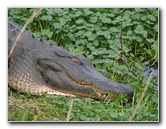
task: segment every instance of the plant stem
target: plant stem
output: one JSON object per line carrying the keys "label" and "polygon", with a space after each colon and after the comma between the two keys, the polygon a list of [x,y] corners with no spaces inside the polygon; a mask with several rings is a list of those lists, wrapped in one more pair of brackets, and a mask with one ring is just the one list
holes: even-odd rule
{"label": "plant stem", "polygon": [[70,118],[73,106],[74,102],[73,99],[72,101],[69,108],[67,116],[66,121],[70,121]]}
{"label": "plant stem", "polygon": [[132,121],[136,114],[136,113],[138,110],[143,99],[145,95],[147,90],[150,83],[151,78],[152,80],[153,71],[152,69],[152,72],[151,72],[145,87],[139,100],[134,111],[131,116],[130,115],[129,121]]}

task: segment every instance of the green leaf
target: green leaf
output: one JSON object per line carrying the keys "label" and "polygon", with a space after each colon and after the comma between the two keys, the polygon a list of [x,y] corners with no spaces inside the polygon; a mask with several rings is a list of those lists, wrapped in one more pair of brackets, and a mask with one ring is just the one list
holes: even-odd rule
{"label": "green leaf", "polygon": [[99,18],[101,19],[103,23],[111,23],[111,19],[105,16],[103,16]]}
{"label": "green leaf", "polygon": [[118,16],[114,19],[116,20],[111,21],[115,24],[116,24],[120,22],[126,20],[121,17],[123,16]]}
{"label": "green leaf", "polygon": [[78,30],[82,30],[86,28],[86,26],[77,26],[76,29]]}
{"label": "green leaf", "polygon": [[88,36],[88,40],[91,41],[93,41],[96,37],[96,35],[92,34]]}
{"label": "green leaf", "polygon": [[74,37],[73,33],[69,32],[67,35],[70,39],[74,41],[75,38]]}
{"label": "green leaf", "polygon": [[156,31],[157,33],[158,31],[158,25],[157,23],[154,27],[154,28]]}
{"label": "green leaf", "polygon": [[109,13],[108,16],[113,17],[115,17],[115,14],[113,13]]}
{"label": "green leaf", "polygon": [[94,24],[88,24],[87,22],[86,26],[92,28],[96,27],[95,26]]}
{"label": "green leaf", "polygon": [[141,37],[137,37],[136,39],[138,42],[142,42],[142,38]]}
{"label": "green leaf", "polygon": [[97,17],[90,17],[90,22],[92,23],[96,23],[98,19]]}
{"label": "green leaf", "polygon": [[104,32],[102,30],[98,30],[100,31],[97,31],[97,35],[104,35]]}
{"label": "green leaf", "polygon": [[87,33],[86,31],[84,35],[88,37],[92,35],[92,32],[91,31],[87,31]]}
{"label": "green leaf", "polygon": [[21,121],[25,121],[28,120],[28,116],[29,114],[28,109],[26,109],[23,115],[22,114],[22,118]]}
{"label": "green leaf", "polygon": [[[97,46],[99,45],[99,41],[97,39],[93,41],[94,45]],[[96,39],[96,36],[95,37]]]}
{"label": "green leaf", "polygon": [[103,36],[107,39],[110,39],[111,38],[110,34],[106,34]]}
{"label": "green leaf", "polygon": [[61,24],[61,26],[65,25],[66,24],[66,20],[62,17],[60,17],[59,20]]}
{"label": "green leaf", "polygon": [[156,18],[152,15],[147,15],[147,18],[152,21],[156,21]]}
{"label": "green leaf", "polygon": [[133,31],[129,30],[128,30],[126,34],[129,36],[133,35]]}
{"label": "green leaf", "polygon": [[111,113],[111,117],[115,118],[118,117],[118,113]]}
{"label": "green leaf", "polygon": [[54,29],[56,30],[57,29],[61,29],[62,28],[62,24],[58,23],[53,23]]}
{"label": "green leaf", "polygon": [[75,21],[77,23],[75,24],[80,24],[84,22],[84,20],[83,19],[79,19]]}
{"label": "green leaf", "polygon": [[144,32],[144,27],[141,25],[137,25],[135,30],[133,31],[138,34],[142,34],[143,30]]}
{"label": "green leaf", "polygon": [[135,13],[137,14],[133,14],[132,17],[133,20],[137,20],[141,17],[139,13]]}
{"label": "green leaf", "polygon": [[148,34],[148,32],[144,30],[142,33],[143,37],[146,38],[147,38]]}
{"label": "green leaf", "polygon": [[85,32],[81,30],[79,31],[75,34],[76,36],[77,37],[84,34]]}
{"label": "green leaf", "polygon": [[100,12],[96,12],[95,15],[95,16],[99,16],[97,17],[101,16],[101,13]]}
{"label": "green leaf", "polygon": [[77,12],[73,15],[76,17],[78,17],[83,14],[83,12],[78,10],[79,11],[75,11]]}
{"label": "green leaf", "polygon": [[86,15],[89,15],[93,13],[93,12],[88,9],[89,8],[84,8],[83,10]]}
{"label": "green leaf", "polygon": [[40,18],[43,20],[48,21],[52,21],[52,19],[53,19],[51,15],[44,15]]}
{"label": "green leaf", "polygon": [[120,30],[116,27],[111,27],[109,30],[112,32],[120,32]]}
{"label": "green leaf", "polygon": [[144,9],[140,8],[135,8],[135,10],[137,13],[144,12]]}
{"label": "green leaf", "polygon": [[55,14],[59,14],[65,12],[60,8],[55,8],[54,11]]}
{"label": "green leaf", "polygon": [[128,13],[124,14],[123,19],[127,19],[125,20],[130,19],[130,14],[126,14]]}
{"label": "green leaf", "polygon": [[91,51],[95,50],[95,47],[90,43],[88,43],[87,45],[87,49],[88,47]]}
{"label": "green leaf", "polygon": [[84,47],[83,46],[79,46],[75,51],[75,53],[79,54],[80,53],[83,51]]}
{"label": "green leaf", "polygon": [[148,42],[153,43],[155,40],[152,38],[148,39],[146,39]]}
{"label": "green leaf", "polygon": [[146,21],[147,20],[147,16],[142,16],[141,19],[142,21]]}
{"label": "green leaf", "polygon": [[45,29],[41,30],[41,35],[44,36],[49,36],[47,37],[51,38],[53,34],[53,32],[48,29]]}

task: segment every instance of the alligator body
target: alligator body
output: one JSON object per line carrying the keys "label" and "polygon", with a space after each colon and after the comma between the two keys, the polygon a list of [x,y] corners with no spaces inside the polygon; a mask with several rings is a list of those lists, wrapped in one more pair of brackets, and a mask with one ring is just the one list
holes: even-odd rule
{"label": "alligator body", "polygon": [[[78,96],[89,97],[97,99],[101,99],[112,98],[116,97],[118,94],[125,94],[128,98],[132,98],[133,94],[133,88],[129,87],[128,85],[122,84],[112,81],[104,76],[95,69],[91,63],[90,60],[84,57],[67,51],[62,48],[49,43],[46,41],[37,39],[33,36],[27,31],[24,31],[15,48],[14,51],[8,61],[8,82],[9,86],[16,90],[20,92],[26,93],[27,92],[33,95],[51,94],[71,96]],[[8,54],[17,36],[21,30],[17,24],[12,22],[8,22]]]}

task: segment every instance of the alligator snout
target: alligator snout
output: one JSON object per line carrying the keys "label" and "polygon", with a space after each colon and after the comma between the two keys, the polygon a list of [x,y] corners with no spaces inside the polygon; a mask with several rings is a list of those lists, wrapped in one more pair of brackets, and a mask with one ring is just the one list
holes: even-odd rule
{"label": "alligator snout", "polygon": [[115,82],[107,78],[102,76],[101,78],[94,82],[94,84],[99,91],[104,94],[105,92],[105,94],[108,93],[108,97],[107,95],[108,98],[114,98],[118,96],[116,95],[123,94],[130,100],[132,99],[134,92],[133,88],[125,84],[120,84],[122,83]]}

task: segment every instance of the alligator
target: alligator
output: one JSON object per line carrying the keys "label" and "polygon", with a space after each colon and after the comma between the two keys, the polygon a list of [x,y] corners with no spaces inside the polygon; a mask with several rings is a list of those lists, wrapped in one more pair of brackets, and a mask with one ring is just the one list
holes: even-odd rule
{"label": "alligator", "polygon": [[[99,100],[111,99],[115,98],[120,94],[124,94],[128,99],[132,98],[134,91],[130,86],[113,81],[107,78],[102,74],[96,70],[88,58],[83,57],[83,56],[72,53],[66,50],[61,47],[59,47],[52,43],[47,42],[45,39],[41,38],[42,39],[35,38],[35,36],[29,32],[30,31],[25,30],[22,35],[17,44],[12,54],[8,60],[8,85],[13,89],[19,92],[26,93],[33,95],[37,95],[50,94],[70,96],[83,97],[87,97]],[[8,54],[11,49],[13,44],[21,30],[21,27],[14,22],[8,21]]]}

